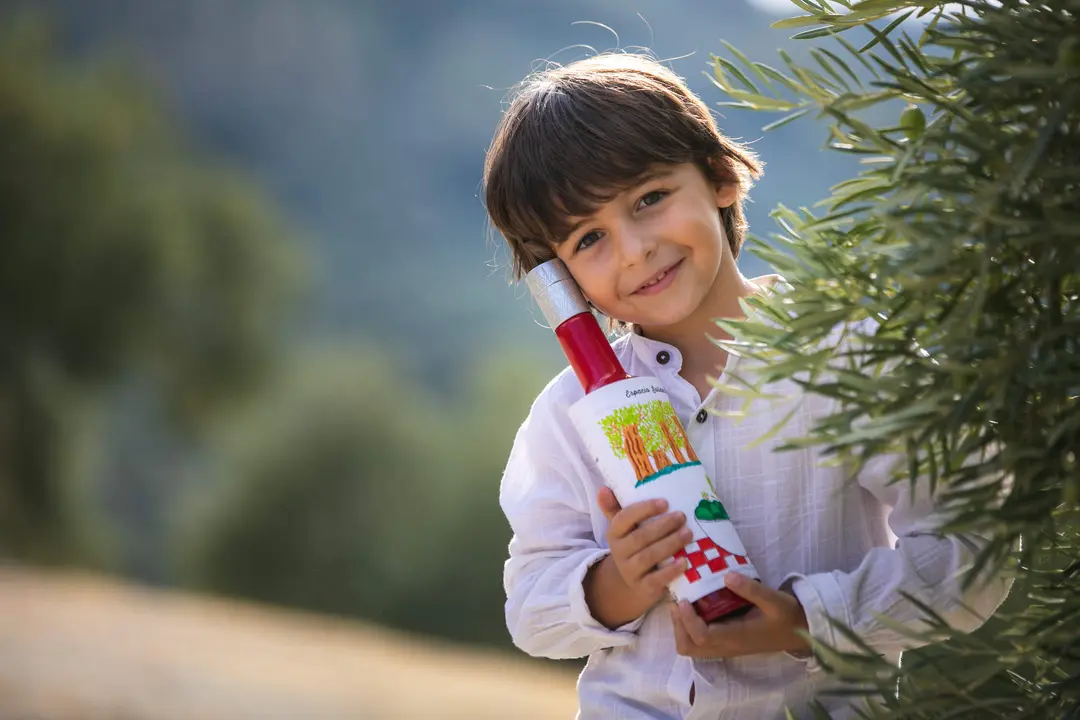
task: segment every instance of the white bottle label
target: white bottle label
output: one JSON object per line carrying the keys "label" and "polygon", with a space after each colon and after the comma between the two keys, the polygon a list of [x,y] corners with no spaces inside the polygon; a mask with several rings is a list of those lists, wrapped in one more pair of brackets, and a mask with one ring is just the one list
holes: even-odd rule
{"label": "white bottle label", "polygon": [[726,574],[734,570],[756,579],[759,575],[746,557],[746,551],[671,405],[669,398],[656,378],[642,377],[619,381],[588,394],[569,409],[569,415],[604,477],[622,506],[655,498],[667,499],[670,511],[683,511],[694,537],[674,558],[689,560],[689,569],[668,586],[675,599],[693,602],[723,587]]}

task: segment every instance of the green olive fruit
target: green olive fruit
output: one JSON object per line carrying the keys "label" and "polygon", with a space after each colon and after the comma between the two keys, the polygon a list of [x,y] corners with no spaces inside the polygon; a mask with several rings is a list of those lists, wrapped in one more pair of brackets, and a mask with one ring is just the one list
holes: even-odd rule
{"label": "green olive fruit", "polygon": [[907,107],[902,113],[900,117],[900,125],[906,137],[910,140],[917,140],[923,135],[926,125],[926,117],[922,110],[917,107],[912,105]]}

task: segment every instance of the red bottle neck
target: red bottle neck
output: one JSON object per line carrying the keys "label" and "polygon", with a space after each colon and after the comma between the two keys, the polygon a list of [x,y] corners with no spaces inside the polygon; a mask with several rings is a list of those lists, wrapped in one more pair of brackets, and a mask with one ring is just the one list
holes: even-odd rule
{"label": "red bottle neck", "polygon": [[602,331],[596,319],[591,313],[586,312],[571,317],[556,328],[555,334],[570,364],[587,394],[611,383],[630,377],[617,358],[607,338]]}

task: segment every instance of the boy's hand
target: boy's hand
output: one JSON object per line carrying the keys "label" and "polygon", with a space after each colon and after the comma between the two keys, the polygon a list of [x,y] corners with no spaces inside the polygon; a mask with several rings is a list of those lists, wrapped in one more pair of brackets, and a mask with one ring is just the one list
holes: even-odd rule
{"label": "boy's hand", "polygon": [[661,562],[670,558],[692,539],[692,532],[686,525],[686,519],[682,512],[665,513],[668,504],[662,500],[643,501],[622,508],[610,488],[604,487],[599,491],[598,502],[609,523],[606,537],[613,561],[623,581],[633,596],[645,607],[651,607],[666,594],[667,585],[679,577],[687,568],[685,561],[674,562],[662,567],[656,567]]}
{"label": "boy's hand", "polygon": [[699,658],[720,658],[774,652],[810,653],[811,645],[796,633],[796,629],[809,630],[804,610],[795,595],[771,589],[752,579],[738,573],[730,573],[726,579],[728,589],[756,605],[748,613],[738,618],[707,624],[699,617],[687,601],[671,605],[677,652],[681,655]]}

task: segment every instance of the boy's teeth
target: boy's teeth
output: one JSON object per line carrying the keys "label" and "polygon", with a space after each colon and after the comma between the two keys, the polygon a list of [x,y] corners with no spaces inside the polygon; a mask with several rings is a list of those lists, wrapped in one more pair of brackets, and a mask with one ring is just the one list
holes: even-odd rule
{"label": "boy's teeth", "polygon": [[649,287],[657,283],[667,275],[666,271],[659,275],[656,279],[644,285],[643,287]]}

